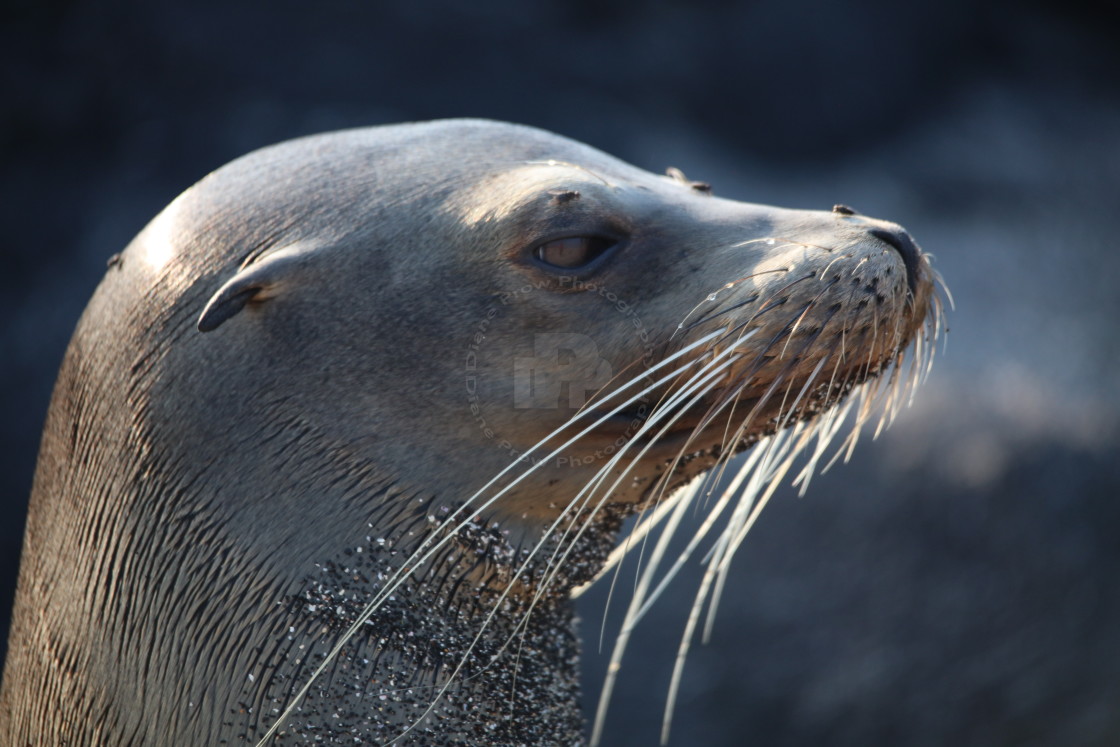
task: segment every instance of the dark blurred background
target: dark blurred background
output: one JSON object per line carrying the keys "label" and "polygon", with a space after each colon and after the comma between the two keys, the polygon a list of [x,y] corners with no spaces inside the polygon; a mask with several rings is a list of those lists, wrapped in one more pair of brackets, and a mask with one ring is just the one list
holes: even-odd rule
{"label": "dark blurred background", "polygon": [[[912,408],[877,442],[864,441],[852,463],[817,479],[805,499],[778,493],[741,553],[710,644],[693,648],[675,718],[673,745],[1120,745],[1120,186],[1120,51],[1116,5],[1079,1],[902,3],[892,0],[758,2],[598,0],[363,1],[60,2],[8,0],[0,27],[2,74],[0,205],[4,228],[0,285],[0,630],[6,627],[39,434],[54,377],[70,332],[110,257],[178,193],[212,169],[254,148],[298,135],[343,127],[451,116],[483,116],[538,125],[585,141],[653,171],[676,165],[728,197],[823,210],[838,202],[905,224],[935,259],[957,300],[946,351]],[[655,745],[672,658],[698,577],[693,572],[642,626],[624,665],[604,744]],[[595,592],[581,601],[586,627],[588,703],[593,705],[605,663],[594,651],[604,600]]]}

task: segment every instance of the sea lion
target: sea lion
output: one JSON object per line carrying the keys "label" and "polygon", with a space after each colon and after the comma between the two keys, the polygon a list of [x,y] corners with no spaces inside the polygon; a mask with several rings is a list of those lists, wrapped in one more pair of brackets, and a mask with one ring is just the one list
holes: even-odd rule
{"label": "sea lion", "polygon": [[36,473],[0,705],[0,731],[6,744],[116,744],[336,743],[452,745],[582,744],[571,591],[601,572],[624,517],[638,509],[685,505],[671,491],[753,444],[746,498],[714,505],[732,507],[717,556],[729,554],[794,456],[816,436],[823,445],[844,422],[837,404],[861,401],[860,424],[876,390],[897,404],[901,365],[907,349],[921,370],[941,315],[929,260],[901,228],[842,207],[826,212],[788,210],[721,199],[676,171],[657,177],[578,143],[536,129],[486,121],[462,120],[361,129],[305,138],[256,151],[216,171],[178,197],[112,263],[73,334],[53,396]]}

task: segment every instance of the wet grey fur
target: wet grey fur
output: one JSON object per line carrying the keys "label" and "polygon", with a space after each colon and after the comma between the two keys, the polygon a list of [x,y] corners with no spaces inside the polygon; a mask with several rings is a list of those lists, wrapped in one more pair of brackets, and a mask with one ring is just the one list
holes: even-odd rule
{"label": "wet grey fur", "polygon": [[[36,473],[0,705],[0,742],[7,744],[201,745],[257,742],[370,597],[451,510],[509,462],[509,455],[480,437],[462,391],[463,350],[493,299],[494,262],[466,225],[503,225],[479,206],[490,182],[520,163],[593,161],[598,173],[653,184],[653,177],[583,146],[536,130],[488,122],[458,121],[357,130],[303,139],[250,154],[203,179],[156,218],[111,266],[77,326],[55,388]],[[544,470],[464,530],[374,615],[316,683],[275,743],[386,743],[422,714],[481,630],[479,621],[543,531],[547,512],[596,473],[594,467]],[[583,739],[577,679],[578,648],[567,590],[594,575],[614,540],[624,509],[602,513],[524,625],[529,592],[510,595],[439,705],[399,743],[422,745],[579,744]],[[661,289],[647,281],[675,265],[689,278],[702,269],[724,278],[741,275],[731,254],[714,258],[701,254],[734,218],[753,236],[770,230],[867,238],[849,217],[713,202],[711,228],[683,233],[668,254],[645,256],[642,277],[616,280],[619,293],[647,310],[649,326],[666,339],[690,304],[660,303]],[[651,466],[618,502],[632,507],[660,468]],[[521,582],[532,591],[544,570],[535,565]],[[467,247],[478,260],[467,264],[448,247]],[[511,433],[531,422],[509,413]],[[627,344],[625,323],[608,347]],[[656,205],[634,222],[665,216]],[[593,182],[571,204],[589,202]]]}

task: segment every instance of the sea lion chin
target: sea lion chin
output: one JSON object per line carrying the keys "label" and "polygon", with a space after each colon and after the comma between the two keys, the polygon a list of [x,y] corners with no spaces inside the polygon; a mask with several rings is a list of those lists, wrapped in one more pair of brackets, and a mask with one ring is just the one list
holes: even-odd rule
{"label": "sea lion chin", "polygon": [[[697,475],[724,472],[732,455],[753,446],[739,478],[743,493],[727,494],[709,509],[729,517],[713,562],[723,564],[799,454],[804,483],[834,435],[843,430],[849,446],[867,418],[894,410],[928,365],[942,310],[928,258],[901,227],[839,206],[831,211],[789,210],[722,199],[677,171],[655,176],[578,143],[536,129],[476,119],[358,129],[295,140],[248,154],[202,179],[158,215],[112,264],[77,326],[55,388],[37,468],[0,706],[0,731],[10,744],[180,744],[332,742],[384,744],[575,744],[584,741],[570,594],[603,572],[624,517],[646,509],[667,520],[698,491]],[[642,591],[627,624],[641,616]]]}

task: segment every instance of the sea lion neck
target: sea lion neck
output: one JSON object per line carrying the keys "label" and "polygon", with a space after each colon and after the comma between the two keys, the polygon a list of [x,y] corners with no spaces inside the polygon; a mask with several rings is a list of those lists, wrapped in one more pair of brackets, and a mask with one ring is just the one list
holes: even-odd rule
{"label": "sea lion neck", "polygon": [[[594,577],[615,542],[621,515],[603,511],[591,524],[571,525],[541,541],[515,544],[501,524],[470,517],[458,522],[453,508],[434,499],[425,513],[384,533],[367,523],[368,536],[329,559],[315,563],[293,592],[269,613],[279,646],[261,650],[243,665],[247,674],[233,728],[258,737],[271,723],[270,716],[289,701],[308,669],[325,666],[280,733],[295,736],[400,734],[407,728],[420,743],[457,736],[465,744],[532,742],[543,733],[574,745],[582,741],[582,720],[578,715],[578,643],[573,634],[574,612],[567,590]],[[357,630],[337,652],[332,647],[347,630]],[[371,612],[366,602],[381,597],[385,602]],[[428,705],[439,695],[439,711],[428,712]],[[352,704],[369,699],[373,704],[359,709]],[[497,718],[475,718],[482,713],[498,714]]]}

